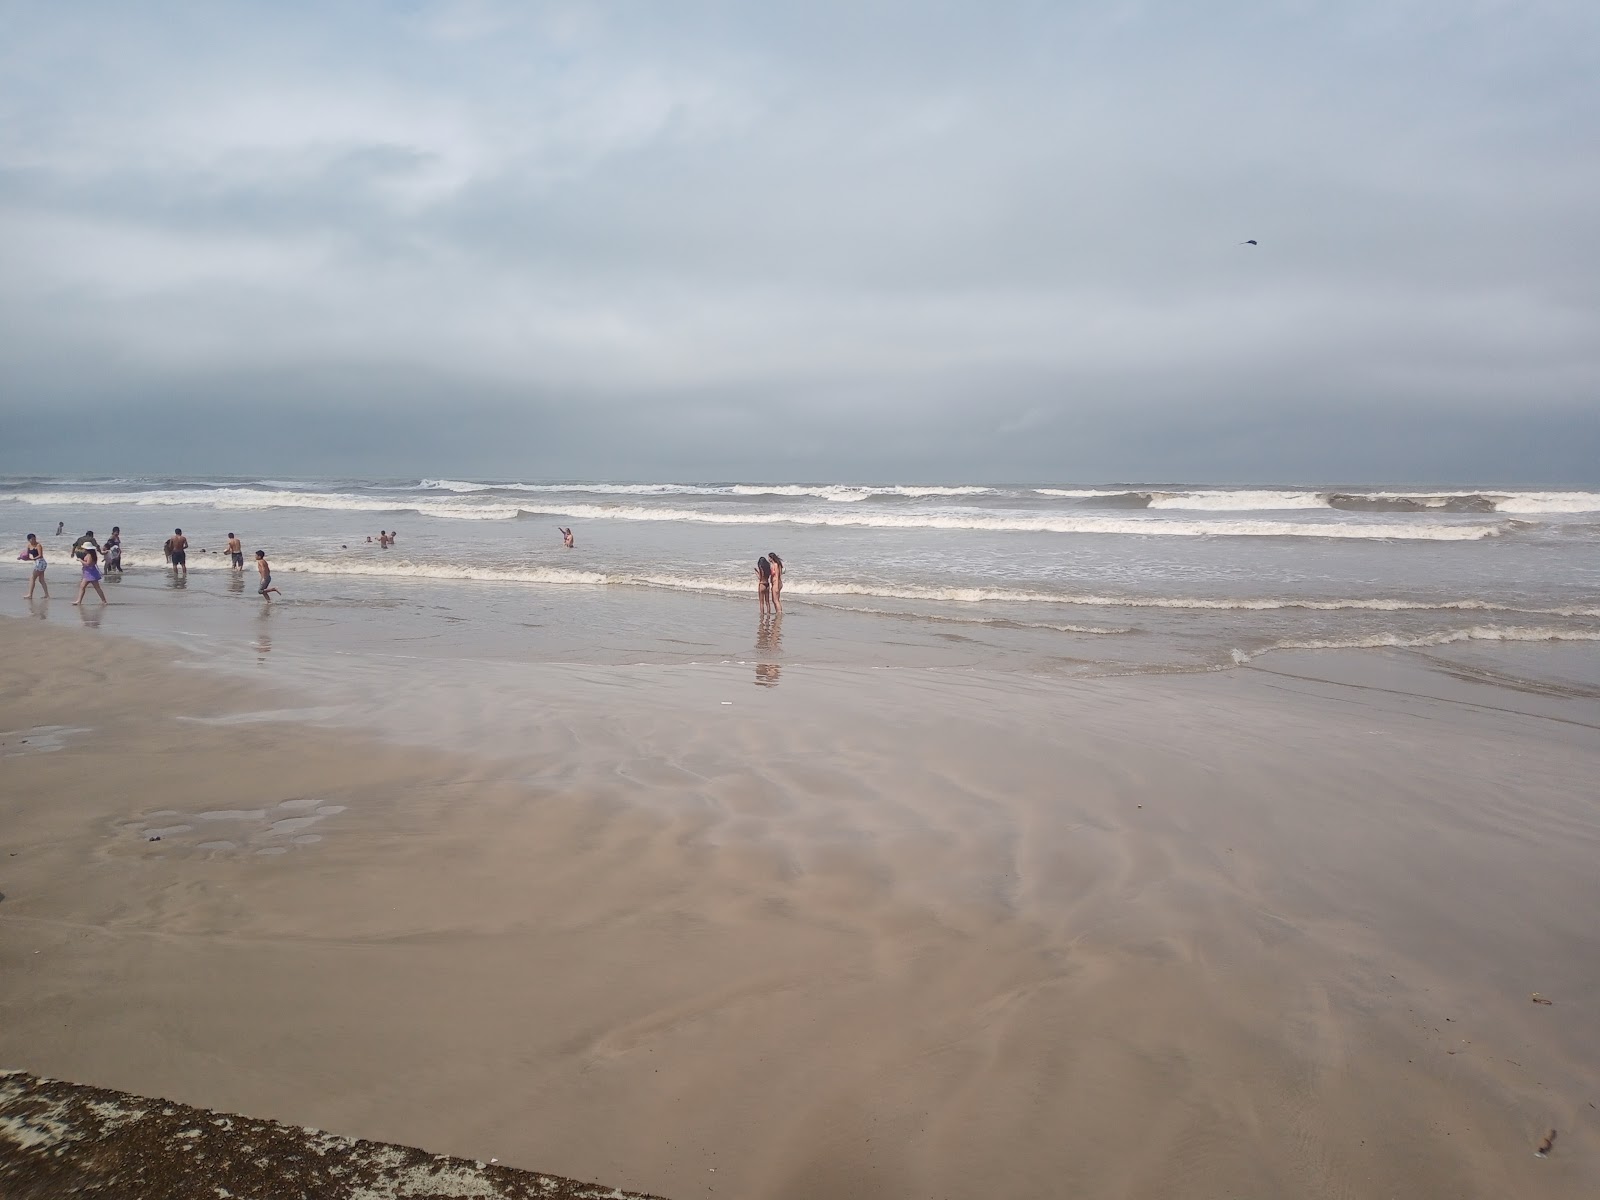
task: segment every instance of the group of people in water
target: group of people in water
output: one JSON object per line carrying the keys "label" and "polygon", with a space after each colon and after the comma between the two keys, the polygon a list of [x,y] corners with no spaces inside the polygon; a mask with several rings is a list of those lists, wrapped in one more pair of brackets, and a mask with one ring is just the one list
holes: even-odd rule
{"label": "group of people in water", "polygon": [[[79,606],[91,587],[103,603],[108,602],[100,583],[106,572],[122,573],[120,527],[116,526],[104,544],[97,540],[91,529],[73,543],[71,553],[80,563],[80,586],[73,606]],[[29,533],[19,559],[30,564],[30,584],[26,598],[32,600],[37,589],[48,599],[49,593],[46,572],[48,564],[43,545],[35,534]],[[57,537],[64,532],[64,523],[58,523]]]}
{"label": "group of people in water", "polygon": [[[71,552],[81,565],[80,587],[74,605],[80,604],[91,587],[105,605],[108,601],[100,584],[106,572],[122,573],[120,526],[114,526],[109,538],[102,545],[91,529],[73,543]],[[20,559],[30,563],[30,585],[26,598],[32,600],[36,590],[41,590],[44,598],[48,599],[49,591],[45,576],[48,564],[44,548],[36,534],[29,533]],[[189,541],[180,527],[163,545],[164,558],[175,572],[186,578]],[[270,603],[271,594],[281,594],[280,590],[273,586],[269,563],[264,551],[256,550],[255,561],[260,579],[259,594]],[[240,539],[230,530],[227,545],[232,568],[242,572],[244,568],[244,553]],[[65,527],[63,522],[58,524],[57,537],[62,536]]]}
{"label": "group of people in water", "polygon": [[[120,526],[115,526],[104,545],[97,541],[91,529],[73,544],[72,553],[81,563],[81,581],[75,605],[80,604],[91,587],[104,604],[107,600],[100,584],[104,572],[122,573]],[[759,604],[762,612],[781,613],[784,564],[778,553],[770,551],[758,559],[756,566]],[[47,562],[43,546],[35,534],[28,533],[26,546],[19,558],[31,564],[28,599],[32,600],[36,589],[42,589],[45,599],[49,596],[45,575]],[[181,528],[176,528],[163,547],[165,559],[174,571],[186,577],[189,542]],[[270,566],[264,551],[256,550],[254,559],[260,580],[258,593],[270,603],[271,594],[282,594],[272,583]],[[245,564],[242,543],[235,533],[229,531],[226,551],[230,556],[232,569],[243,572]],[[566,549],[574,548],[574,536],[570,527],[558,527]],[[397,534],[382,529],[378,543],[385,548],[394,544]],[[58,523],[57,537],[63,534],[64,523]]]}

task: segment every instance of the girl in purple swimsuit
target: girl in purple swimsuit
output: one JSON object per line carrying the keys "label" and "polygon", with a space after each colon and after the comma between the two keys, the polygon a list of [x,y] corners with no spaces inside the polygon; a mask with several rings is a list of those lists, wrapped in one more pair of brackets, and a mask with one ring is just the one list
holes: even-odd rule
{"label": "girl in purple swimsuit", "polygon": [[98,555],[92,547],[85,547],[82,558],[82,577],[78,594],[74,602],[75,606],[81,603],[88,589],[92,587],[103,603],[108,603],[100,584],[102,575],[98,565]]}

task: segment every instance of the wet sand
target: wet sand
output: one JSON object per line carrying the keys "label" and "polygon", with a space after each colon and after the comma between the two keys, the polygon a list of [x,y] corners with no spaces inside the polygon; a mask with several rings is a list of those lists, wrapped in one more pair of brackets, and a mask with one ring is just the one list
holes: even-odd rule
{"label": "wet sand", "polygon": [[[1599,705],[1590,697],[1495,687],[1427,672],[1410,656],[1276,656],[1269,671],[1057,682],[967,673],[785,668],[781,689],[751,689],[745,669],[542,671],[495,730],[500,754],[397,744],[319,717],[316,696],[184,667],[147,645],[38,622],[1,619],[0,1066],[671,1196],[1592,1196],[1600,1179],[1600,933]],[[441,728],[460,721],[469,696],[439,693]],[[1549,1128],[1560,1133],[1547,1159],[1532,1153]]]}

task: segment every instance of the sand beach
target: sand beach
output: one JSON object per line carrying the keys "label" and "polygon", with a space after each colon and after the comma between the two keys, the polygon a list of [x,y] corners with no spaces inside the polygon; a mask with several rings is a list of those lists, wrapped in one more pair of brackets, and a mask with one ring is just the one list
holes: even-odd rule
{"label": "sand beach", "polygon": [[[1277,656],[1269,669],[1079,681],[961,672],[786,668],[780,688],[752,688],[746,667],[543,668],[478,696],[415,675],[445,734],[433,744],[404,732],[409,695],[369,727],[332,717],[297,677],[217,671],[168,646],[74,623],[0,620],[5,811],[0,888],[0,1066],[668,1196],[1586,1196],[1600,1177],[1600,1041],[1596,1035],[1600,705],[1579,687],[1512,688],[1396,654]],[[1548,1158],[1533,1153],[1550,1128],[1560,1133]]]}

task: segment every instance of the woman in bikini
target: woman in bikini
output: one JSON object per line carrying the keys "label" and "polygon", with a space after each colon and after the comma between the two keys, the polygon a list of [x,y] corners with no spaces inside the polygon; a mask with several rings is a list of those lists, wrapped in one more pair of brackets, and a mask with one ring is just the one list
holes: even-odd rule
{"label": "woman in bikini", "polygon": [[22,558],[30,562],[30,586],[26,597],[31,600],[36,586],[42,588],[44,597],[48,598],[49,594],[45,576],[47,565],[42,545],[35,534],[29,533],[27,537],[27,544]]}
{"label": "woman in bikini", "polygon": [[760,606],[762,612],[766,612],[771,602],[772,579],[773,575],[772,566],[766,556],[759,558],[755,568],[758,579],[758,598]]}

